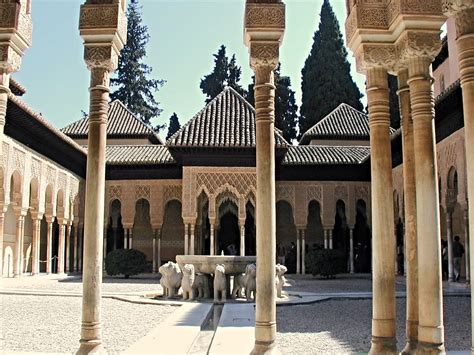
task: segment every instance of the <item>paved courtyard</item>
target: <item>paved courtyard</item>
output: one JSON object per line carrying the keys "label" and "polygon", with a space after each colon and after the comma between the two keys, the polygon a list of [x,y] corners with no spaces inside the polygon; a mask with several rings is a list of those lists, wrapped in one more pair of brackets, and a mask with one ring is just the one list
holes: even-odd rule
{"label": "paved courtyard", "polygon": [[[283,354],[302,354],[354,352],[366,352],[370,349],[371,301],[364,293],[370,292],[371,282],[368,275],[346,275],[334,280],[319,280],[309,276],[299,276],[289,275],[287,291],[345,295],[351,293],[361,293],[361,298],[353,299],[337,298],[306,305],[277,307],[278,333],[278,346]],[[59,278],[52,276],[41,276],[16,279],[3,279],[1,299],[3,349],[8,352],[48,352],[67,353],[77,350],[80,331],[82,283],[78,277]],[[104,344],[108,352],[121,352],[143,337],[177,310],[176,306],[137,304],[109,298],[115,295],[140,294],[160,292],[159,279],[151,275],[145,275],[139,278],[126,279],[120,278],[105,278],[103,285],[103,330]],[[470,342],[470,298],[466,295],[450,296],[444,298],[446,343],[447,350],[468,350]],[[398,345],[400,351],[404,344],[405,297],[397,300]],[[454,284],[449,290],[457,290],[459,294],[467,291],[465,284]],[[404,278],[397,278],[397,291],[404,291]]]}

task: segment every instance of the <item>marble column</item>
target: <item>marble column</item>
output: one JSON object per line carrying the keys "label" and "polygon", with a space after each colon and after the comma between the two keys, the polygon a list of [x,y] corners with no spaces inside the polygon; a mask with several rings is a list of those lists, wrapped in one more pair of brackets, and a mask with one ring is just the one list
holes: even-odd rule
{"label": "marble column", "polygon": [[47,230],[46,261],[46,273],[51,275],[52,271],[52,246],[53,232],[53,228],[54,216],[46,216]]}
{"label": "marble column", "polygon": [[[102,345],[101,294],[103,250],[105,175],[106,130],[107,126],[109,103],[109,84],[110,73],[116,69],[118,64],[118,56],[126,41],[126,33],[127,29],[125,11],[125,1],[102,2],[98,4],[93,0],[87,0],[81,7],[79,26],[80,34],[84,41],[84,59],[91,73],[90,88],[90,106],[88,122],[88,148],[86,178],[84,229],[83,289],[81,336],[78,354],[83,354],[105,352]],[[99,22],[94,14],[99,11],[104,14]]]}
{"label": "marble column", "polygon": [[[471,239],[466,245],[469,244],[469,251],[465,254],[474,255],[474,181],[474,25],[474,2],[463,0],[443,0],[443,9],[446,15],[450,16],[454,16],[456,25],[456,38],[459,62],[460,77],[463,99],[464,125],[465,141],[467,182],[468,212],[470,221],[468,234]],[[474,352],[474,288],[471,286],[471,352]],[[474,275],[474,262],[470,262],[470,275]]]}
{"label": "marble column", "polygon": [[301,273],[301,246],[300,235],[299,230],[297,230],[296,237],[296,273],[299,274]]}
{"label": "marble column", "polygon": [[128,249],[127,243],[128,245],[128,236],[129,230],[128,228],[124,228],[124,236],[123,245],[123,249]]}
{"label": "marble column", "polygon": [[4,206],[0,206],[0,277],[3,277],[3,256],[4,250],[3,251],[4,232],[4,225],[5,221],[4,220],[5,212],[5,208]]}
{"label": "marble column", "polygon": [[189,253],[189,225],[190,224],[186,223],[184,225],[184,255],[188,255]]}
{"label": "marble column", "polygon": [[418,351],[427,351],[444,353],[444,338],[442,292],[440,233],[440,223],[437,166],[434,127],[434,104],[432,87],[431,64],[432,58],[423,56],[415,56],[408,59],[410,97],[413,123],[415,163],[417,220],[424,223],[417,223],[418,249],[424,252],[418,254],[418,266],[419,274],[424,276],[418,279],[419,302]]}
{"label": "marble column", "polygon": [[40,271],[39,263],[40,251],[40,239],[41,225],[42,215],[36,213],[32,220],[32,249],[31,253],[32,257],[32,275],[37,275]]}
{"label": "marble column", "polygon": [[15,277],[22,276],[23,272],[23,259],[24,255],[23,250],[24,224],[26,212],[25,214],[23,211],[16,214],[16,239],[15,244],[14,263],[13,272]]}
{"label": "marble column", "polygon": [[133,228],[129,228],[128,239],[128,249],[133,249]]}
{"label": "marble column", "polygon": [[161,265],[161,227],[162,229],[161,225],[160,227],[156,229],[156,254],[157,252],[156,259],[156,268],[155,272],[158,272],[158,270]]}
{"label": "marble column", "polygon": [[328,232],[329,249],[333,249],[333,230],[331,229],[329,229]]}
{"label": "marble column", "polygon": [[464,210],[464,219],[465,239],[465,262],[466,272],[465,270],[466,278],[466,283],[470,285],[470,247],[469,226],[469,219],[468,210]]}
{"label": "marble column", "polygon": [[157,229],[155,228],[153,232],[152,245],[152,273],[156,273],[157,271],[156,251],[157,243]]}
{"label": "marble column", "polygon": [[78,271],[82,273],[83,269],[83,265],[84,243],[83,245],[84,238],[83,231],[83,226],[80,225],[78,228],[78,237],[79,241],[78,256]]}
{"label": "marble column", "polygon": [[240,256],[245,256],[245,219],[242,223],[242,221],[239,222],[240,232]]}
{"label": "marble column", "polygon": [[301,262],[301,266],[302,274],[305,275],[306,271],[305,257],[306,253],[306,248],[305,233],[305,229],[301,229],[301,241],[302,245],[301,250],[302,257]]}
{"label": "marble column", "polygon": [[65,243],[66,229],[66,225],[64,221],[59,221],[59,239],[58,248],[57,269],[57,273],[60,274],[64,274],[64,270],[65,262],[64,258],[65,252]]}
{"label": "marble column", "polygon": [[405,269],[406,277],[406,335],[407,343],[402,353],[405,354],[413,353],[416,349],[418,340],[418,267],[416,219],[416,199],[415,176],[414,153],[413,121],[411,115],[410,94],[408,84],[408,69],[403,69],[398,72],[398,93],[401,119],[403,164],[404,214],[405,212],[405,257],[406,265]]}
{"label": "marble column", "polygon": [[328,249],[329,247],[329,229],[324,229],[324,249]]}
{"label": "marble column", "polygon": [[215,255],[215,226],[213,221],[211,221],[210,224],[210,255]]}
{"label": "marble column", "polygon": [[195,253],[195,225],[196,224],[192,223],[190,225],[190,236],[189,251],[189,255],[194,255]]}
{"label": "marble column", "polygon": [[349,271],[352,275],[355,271],[354,262],[354,228],[352,225],[350,228],[349,226],[350,238],[349,243],[350,241],[349,250]]}
{"label": "marble column", "polygon": [[397,353],[396,345],[395,262],[395,238],[393,238],[394,223],[393,218],[393,195],[387,191],[393,192],[391,146],[389,127],[390,121],[388,79],[387,71],[380,67],[369,67],[367,71],[367,93],[369,117],[371,156],[371,176],[372,222],[373,236],[372,240],[373,298],[372,339],[371,354],[386,353]]}
{"label": "marble column", "polygon": [[65,269],[66,273],[70,272],[71,270],[70,253],[71,255],[71,239],[72,223],[68,223],[66,227],[66,250],[65,265]]}
{"label": "marble column", "polygon": [[78,232],[78,228],[77,224],[73,224],[72,226],[73,230],[74,239],[73,254],[72,272],[77,272],[78,270],[78,255],[79,243]]}
{"label": "marble column", "polygon": [[447,240],[448,258],[448,278],[449,282],[454,280],[454,275],[453,254],[453,250],[452,246],[453,242],[452,216],[452,212],[448,207],[448,210],[445,215],[446,223],[446,236]]}

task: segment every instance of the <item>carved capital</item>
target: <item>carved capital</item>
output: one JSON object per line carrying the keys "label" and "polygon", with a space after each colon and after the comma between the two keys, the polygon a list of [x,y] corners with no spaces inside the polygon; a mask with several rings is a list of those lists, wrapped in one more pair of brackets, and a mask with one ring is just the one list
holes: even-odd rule
{"label": "carved capital", "polygon": [[397,42],[397,47],[399,48],[400,56],[400,60],[405,62],[412,57],[426,57],[433,60],[439,52],[441,48],[440,33],[439,31],[435,32],[407,31],[402,34]]}
{"label": "carved capital", "polygon": [[251,3],[246,5],[245,22],[245,26],[247,29],[256,28],[285,28],[285,9],[284,5],[280,3],[272,4],[265,4]]}
{"label": "carved capital", "polygon": [[457,12],[456,12],[454,16],[455,20],[457,38],[461,37],[465,35],[474,33],[474,6]]}
{"label": "carved capital", "polygon": [[360,72],[366,72],[370,68],[383,68],[390,71],[394,71],[397,66],[399,62],[399,58],[398,51],[396,46],[392,44],[365,44],[361,46],[356,54],[356,58],[357,70]]}
{"label": "carved capital", "polygon": [[474,0],[442,0],[442,9],[443,13],[447,16],[452,16],[459,12],[472,8],[474,8]]}
{"label": "carved capital", "polygon": [[10,44],[6,43],[0,43],[0,70],[7,74],[18,71],[20,69],[22,56],[18,52],[14,50]]}
{"label": "carved capital", "polygon": [[255,69],[262,66],[271,68],[272,71],[278,66],[279,58],[279,42],[255,42],[251,41],[250,44],[250,64],[253,69]]}
{"label": "carved capital", "polygon": [[89,69],[100,68],[106,69],[111,72],[117,68],[118,64],[118,54],[115,50],[112,45],[87,45],[86,43],[84,51],[84,58],[87,65]]}

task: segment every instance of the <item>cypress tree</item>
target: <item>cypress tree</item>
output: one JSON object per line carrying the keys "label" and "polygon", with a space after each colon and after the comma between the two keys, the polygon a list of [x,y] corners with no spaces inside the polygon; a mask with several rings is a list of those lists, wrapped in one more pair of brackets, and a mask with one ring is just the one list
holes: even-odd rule
{"label": "cypress tree", "polygon": [[[284,138],[290,142],[297,137],[296,129],[298,122],[298,117],[297,113],[298,109],[295,98],[295,93],[291,88],[291,81],[289,77],[281,75],[281,65],[280,62],[274,73],[274,82],[276,87],[275,96],[275,127],[281,130]],[[255,77],[253,76],[251,85],[249,83],[247,95],[245,96],[246,100],[254,106],[255,105],[254,90],[254,85]]]}
{"label": "cypress tree", "polygon": [[352,78],[350,72],[350,65],[347,59],[347,52],[344,46],[343,40],[338,21],[328,0],[324,0],[321,11],[319,27],[313,38],[313,46],[302,70],[302,103],[300,113],[300,135],[327,115],[341,103],[345,103],[362,112],[363,107],[360,101],[362,95]]}
{"label": "cypress tree", "polygon": [[245,95],[245,91],[239,83],[241,74],[241,68],[237,65],[235,56],[234,54],[229,62],[226,52],[226,47],[222,44],[217,53],[213,55],[215,64],[212,72],[204,77],[201,81],[200,86],[201,90],[206,96],[206,104],[213,100],[216,96],[222,92],[227,85],[233,88],[242,95]]}
{"label": "cypress tree", "polygon": [[179,119],[176,113],[172,113],[174,114],[170,117],[170,120],[168,128],[168,132],[166,138],[167,141],[173,134],[179,130],[181,126],[179,122]]}
{"label": "cypress tree", "polygon": [[[152,71],[152,67],[142,62],[146,56],[146,46],[150,38],[147,26],[142,24],[141,8],[138,4],[138,0],[131,0],[127,10],[128,27],[127,32],[127,43],[122,50],[119,60],[117,73],[117,77],[111,79],[111,85],[118,87],[116,91],[111,94],[111,100],[117,99],[123,102],[132,113],[145,123],[149,124],[151,118],[159,116],[162,110],[159,108],[159,104],[155,99],[154,95],[164,83],[164,80],[150,79],[148,78]],[[158,130],[165,127],[163,125],[159,125],[154,129]]]}

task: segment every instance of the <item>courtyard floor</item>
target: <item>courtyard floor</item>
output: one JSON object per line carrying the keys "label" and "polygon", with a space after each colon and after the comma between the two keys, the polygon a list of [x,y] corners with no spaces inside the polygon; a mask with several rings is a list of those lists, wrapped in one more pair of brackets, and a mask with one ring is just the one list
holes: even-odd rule
{"label": "courtyard floor", "polygon": [[[321,280],[308,276],[288,275],[287,292],[307,292],[330,295],[336,297],[323,301],[305,305],[277,307],[278,332],[277,341],[282,354],[302,354],[366,352],[370,349],[371,300],[367,298],[371,290],[370,275],[344,275],[333,280]],[[35,277],[26,277],[15,279],[2,279],[1,292],[1,348],[6,352],[25,352],[70,353],[77,350],[80,331],[82,283],[79,277],[58,278],[54,275]],[[159,278],[151,274],[126,280],[122,278],[105,278],[103,284],[103,308],[102,315],[104,344],[108,352],[115,353],[123,351],[145,335],[175,312],[179,307],[167,305],[136,304],[109,298],[114,296],[153,293],[160,292]],[[448,351],[468,350],[470,345],[470,297],[466,285],[459,283],[449,284],[445,282],[444,315],[446,346]],[[405,340],[404,335],[405,298],[400,296],[397,300],[397,334],[399,351],[403,348]],[[401,295],[405,288],[404,278],[397,277],[397,290]],[[344,298],[350,293],[353,298],[355,293],[361,296],[351,299]]]}

